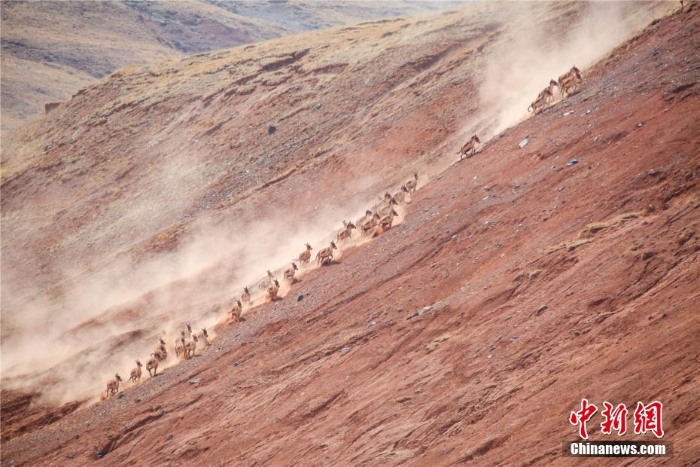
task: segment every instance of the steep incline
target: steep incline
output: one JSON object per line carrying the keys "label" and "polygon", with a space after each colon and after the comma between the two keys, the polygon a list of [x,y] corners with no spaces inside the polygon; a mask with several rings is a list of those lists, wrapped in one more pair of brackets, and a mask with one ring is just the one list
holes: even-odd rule
{"label": "steep incline", "polygon": [[[581,465],[580,461],[561,456],[561,442],[576,437],[567,417],[584,396],[595,403],[661,400],[664,404],[664,426],[675,455],[653,464],[690,465],[700,457],[700,375],[697,306],[700,286],[700,196],[700,136],[696,111],[700,100],[699,10],[664,17],[585,72],[582,91],[493,138],[476,156],[453,166],[416,192],[404,222],[369,244],[346,250],[333,265],[308,272],[285,300],[254,309],[241,324],[218,327],[215,343],[197,357],[106,402],[73,413],[50,425],[3,443],[4,463],[83,465],[99,457],[102,464],[233,465],[443,465],[464,464]],[[298,170],[295,181],[310,186],[328,173],[318,170]],[[607,439],[594,424],[588,424],[592,439]],[[278,196],[289,195],[291,186],[280,182]],[[435,100],[433,109],[450,105],[444,100]],[[521,149],[517,146],[526,136],[530,143]],[[628,434],[623,439],[651,439]]]}
{"label": "steep incline", "polygon": [[[511,20],[524,17],[543,27],[587,17],[587,4],[515,5],[506,10],[494,5],[473,5],[452,13],[409,20],[383,21],[310,34],[118,72],[98,84],[85,89],[44,117],[3,140],[2,255],[7,270],[2,279],[6,313],[3,338],[16,328],[15,313],[36,308],[53,324],[64,327],[66,307],[79,319],[92,318],[114,306],[180,278],[217,265],[222,259],[236,256],[237,247],[216,240],[217,253],[198,251],[193,265],[160,267],[157,280],[148,261],[183,249],[199,232],[219,228],[220,237],[231,238],[241,226],[265,219],[275,223],[268,249],[291,237],[307,242],[366,204],[375,194],[395,185],[414,170],[429,164],[428,176],[449,165],[464,133],[476,131],[488,138],[499,126],[499,101],[479,93],[492,57],[530,27],[529,22]],[[518,114],[550,76],[569,66],[556,61],[523,73],[517,90],[506,82],[498,95],[516,94]],[[643,24],[647,12],[631,6],[626,19],[632,24]],[[567,22],[559,30],[559,44],[574,44]],[[251,279],[239,271],[226,281],[244,283]],[[264,259],[289,258],[289,251],[281,251]],[[135,274],[137,284],[118,285]],[[536,49],[528,53],[534,58],[542,53]]]}
{"label": "steep incline", "polygon": [[[305,241],[319,247],[345,216],[353,218],[374,202],[374,195],[395,186],[417,168],[424,180],[454,163],[456,149],[466,133],[476,131],[485,139],[515,118],[521,117],[532,95],[576,55],[579,67],[599,56],[620,35],[654,12],[629,5],[569,4],[466,5],[463,9],[425,17],[369,23],[283,39],[242,48],[121,71],[87,89],[3,142],[2,229],[3,377],[25,375],[17,384],[43,388],[43,395],[64,403],[96,396],[113,370],[133,363],[162,331],[172,336],[186,319],[209,326],[245,284],[253,284],[266,269],[282,267]],[[532,23],[557,39],[557,48],[532,36]],[[593,27],[607,41],[590,43],[587,32]],[[46,336],[43,348],[36,349],[35,335]]]}

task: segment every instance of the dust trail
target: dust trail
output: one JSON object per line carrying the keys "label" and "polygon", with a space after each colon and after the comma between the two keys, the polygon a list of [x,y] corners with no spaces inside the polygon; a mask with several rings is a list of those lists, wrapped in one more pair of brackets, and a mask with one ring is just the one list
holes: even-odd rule
{"label": "dust trail", "polygon": [[[465,141],[474,133],[479,134],[483,142],[528,117],[527,107],[551,79],[556,79],[575,65],[582,70],[585,88],[586,69],[607,54],[616,46],[644,28],[651,21],[673,8],[674,2],[587,2],[582,9],[573,2],[518,2],[519,11],[506,35],[489,47],[484,68],[479,77],[479,111],[466,121],[461,132]],[[548,23],[556,15],[574,18],[571,24],[560,36],[551,33]],[[560,94],[555,90],[555,99],[560,100]]]}
{"label": "dust trail", "polygon": [[[137,359],[145,364],[161,337],[165,339],[169,358],[159,366],[159,371],[178,363],[174,356],[175,344],[185,324],[190,323],[195,332],[206,326],[213,341],[216,337],[213,327],[220,323],[246,285],[251,291],[254,307],[267,301],[266,291],[257,286],[269,268],[280,283],[279,298],[285,298],[291,288],[282,276],[283,270],[310,242],[316,252],[327,245],[342,225],[337,213],[347,213],[350,220],[376,201],[374,194],[362,193],[348,198],[343,205],[326,206],[312,219],[300,219],[281,208],[271,212],[267,218],[246,225],[244,232],[232,225],[201,221],[176,251],[159,255],[136,266],[127,260],[113,263],[65,292],[57,309],[70,308],[66,321],[47,318],[57,307],[50,297],[37,294],[31,303],[33,310],[21,317],[13,316],[18,328],[2,341],[2,384],[12,388],[43,387],[42,395],[45,400],[61,403],[76,400],[96,400],[116,371],[126,380]],[[312,254],[312,264],[298,271],[298,279],[315,266]],[[5,285],[20,279],[6,276]],[[336,261],[342,257],[342,246],[335,256]],[[359,184],[372,184],[366,176]],[[99,308],[101,296],[107,305]]]}
{"label": "dust trail", "polygon": [[[3,268],[2,286],[3,300],[2,378],[7,387],[43,386],[45,397],[61,402],[98,396],[117,370],[125,380],[137,357],[144,363],[162,335],[172,356],[175,340],[186,322],[190,322],[195,329],[215,327],[244,286],[249,286],[256,304],[265,302],[265,293],[256,287],[268,268],[281,280],[281,270],[311,242],[315,254],[335,236],[343,218],[355,220],[377,201],[376,194],[367,192],[372,187],[394,188],[410,174],[405,174],[395,183],[357,175],[346,186],[352,186],[340,201],[323,201],[310,219],[296,219],[288,205],[271,211],[268,217],[243,226],[201,220],[191,234],[180,240],[176,251],[159,254],[135,264],[128,257],[89,266],[88,271],[67,267],[59,273],[65,278],[56,290],[28,289],[23,286],[23,271]],[[479,110],[464,123],[461,135],[479,134],[483,142],[527,116],[526,107],[546,84],[575,64],[584,69],[667,7],[662,3],[646,8],[637,3],[588,3],[562,37],[548,37],[546,22],[562,14],[555,9],[578,9],[574,3],[521,3],[509,13],[507,33],[485,48],[484,66],[478,77]],[[189,204],[188,193],[178,186],[206,182],[207,167],[188,166],[169,168],[162,178],[162,200],[148,199],[149,193],[140,193],[127,212],[108,213],[123,220],[118,235],[153,221],[154,211],[167,210],[167,216],[157,217],[165,226]],[[418,168],[420,187],[458,159],[452,155],[431,166],[413,161],[410,169]],[[366,237],[341,246],[335,258],[340,259],[345,248],[368,241]],[[108,245],[111,237],[96,230],[93,236]],[[402,210],[396,223],[401,222],[406,210]],[[285,285],[280,295],[289,293]],[[172,357],[165,366],[176,362]]]}

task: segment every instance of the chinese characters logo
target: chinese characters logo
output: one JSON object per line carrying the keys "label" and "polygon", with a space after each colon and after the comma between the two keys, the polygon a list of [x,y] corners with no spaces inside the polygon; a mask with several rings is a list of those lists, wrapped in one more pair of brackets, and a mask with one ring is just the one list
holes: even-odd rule
{"label": "chinese characters logo", "polygon": [[[633,414],[634,434],[645,434],[650,431],[658,438],[662,438],[664,434],[662,423],[662,402],[654,401],[646,405],[639,401]],[[603,434],[610,435],[615,430],[620,437],[627,432],[627,420],[628,410],[623,402],[615,407],[606,400],[603,404],[601,430]],[[597,406],[582,398],[580,410],[570,413],[569,421],[573,426],[578,426],[579,436],[583,439],[588,439],[587,423],[598,410]]]}

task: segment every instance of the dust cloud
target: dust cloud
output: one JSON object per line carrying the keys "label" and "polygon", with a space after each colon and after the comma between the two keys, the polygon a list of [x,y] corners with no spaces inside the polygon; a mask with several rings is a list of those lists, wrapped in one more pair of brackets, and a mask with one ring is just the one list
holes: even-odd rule
{"label": "dust cloud", "polygon": [[[121,387],[129,387],[128,376],[138,358],[144,365],[162,337],[166,342],[169,358],[160,364],[159,371],[177,363],[174,352],[175,343],[186,324],[190,323],[195,333],[207,327],[211,340],[217,339],[213,327],[221,322],[246,285],[250,290],[254,307],[267,301],[266,289],[258,286],[266,277],[265,270],[271,270],[280,283],[279,297],[287,296],[290,288],[282,273],[305,248],[307,241],[313,246],[311,264],[301,265],[296,277],[300,278],[315,265],[315,254],[330,243],[342,226],[340,213],[345,213],[345,218],[353,221],[363,215],[365,209],[379,202],[379,196],[364,193],[348,198],[343,205],[327,206],[321,209],[313,219],[299,219],[287,209],[272,210],[267,218],[242,226],[229,223],[224,225],[208,220],[200,220],[175,251],[164,253],[136,265],[127,259],[110,262],[88,275],[66,268],[63,294],[57,299],[37,293],[28,301],[25,296],[12,298],[12,284],[21,279],[10,271],[3,279],[3,291],[8,291],[8,296],[2,298],[20,313],[3,314],[3,320],[12,320],[12,330],[2,341],[2,375],[4,387],[40,389],[43,401],[61,403],[78,400],[97,401],[116,372],[125,380]],[[357,240],[339,244],[334,256],[338,260],[344,248],[362,241]],[[367,176],[357,182],[362,186],[370,186],[376,181]],[[70,280],[79,276],[81,281]]]}
{"label": "dust cloud", "polygon": [[[672,8],[672,2],[599,2],[585,2],[585,8],[579,8],[572,2],[519,2],[510,6],[517,11],[510,19],[508,33],[487,48],[483,71],[478,75],[479,111],[462,126],[465,133],[482,135],[482,143],[528,117],[527,108],[541,90],[545,88],[551,79],[555,80],[575,65],[582,71],[584,84],[586,80],[586,69],[609,53],[613,48],[645,27],[653,20]],[[554,32],[548,21],[553,20],[554,14],[572,18],[570,26],[560,34]],[[554,93],[555,102],[562,98],[557,88]]]}
{"label": "dust cloud", "polygon": [[[354,221],[379,200],[379,193],[368,195],[366,190],[383,184],[369,176],[353,179],[355,196],[314,211],[314,218],[297,219],[288,207],[271,211],[267,218],[243,226],[202,219],[173,252],[162,253],[136,264],[126,256],[90,266],[88,271],[64,267],[59,290],[28,289],[23,284],[21,269],[2,268],[3,331],[1,372],[3,387],[41,389],[44,399],[60,403],[76,400],[96,400],[116,371],[126,381],[137,357],[144,364],[162,336],[166,342],[170,358],[158,370],[175,364],[174,343],[187,322],[196,330],[214,328],[247,285],[256,304],[265,301],[265,293],[258,285],[269,268],[282,284],[281,297],[289,292],[281,273],[309,242],[313,247],[312,258],[335,237],[343,218]],[[547,21],[558,16],[549,10],[575,7],[570,3],[520,2],[510,12],[508,32],[485,48],[484,64],[478,76],[479,111],[464,123],[462,134],[479,134],[483,142],[528,116],[526,109],[540,90],[575,64],[582,70],[585,83],[586,68],[668,8],[668,4],[656,3],[652,6],[621,2],[596,2],[588,4],[581,15],[574,16],[570,27],[561,37],[548,35]],[[181,176],[176,168],[162,179],[162,191],[168,195],[168,205],[163,200],[135,199],[126,212],[111,214],[122,218],[119,234],[150,220],[154,210],[177,211],[190,204],[185,190],[177,190],[183,176],[193,184],[206,179],[206,168],[192,167]],[[419,187],[435,174],[438,167],[419,166]],[[102,246],[109,243],[111,237],[101,237]],[[302,267],[298,273],[301,278],[308,268]],[[406,211],[399,210],[399,223]],[[71,264],[69,257],[61,263]],[[96,230],[90,236],[99,238]]]}

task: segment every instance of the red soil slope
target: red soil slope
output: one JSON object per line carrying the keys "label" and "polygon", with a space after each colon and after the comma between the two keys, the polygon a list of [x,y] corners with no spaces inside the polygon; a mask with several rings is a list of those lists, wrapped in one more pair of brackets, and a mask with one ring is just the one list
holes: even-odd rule
{"label": "red soil slope", "polygon": [[[308,272],[285,300],[255,308],[242,323],[217,328],[218,338],[198,356],[112,398],[3,443],[3,464],[84,465],[97,459],[108,465],[324,465],[581,464],[561,454],[562,442],[576,437],[567,417],[584,397],[597,404],[663,401],[665,440],[673,443],[674,455],[654,464],[691,465],[700,457],[700,327],[697,316],[700,293],[700,198],[699,57],[700,12],[693,10],[664,18],[586,72],[582,91],[493,138],[477,155],[450,168],[416,192],[403,223],[367,245],[345,250],[334,264]],[[316,183],[323,174],[308,169],[296,174],[296,182]],[[606,439],[595,425],[588,423],[592,439]],[[432,102],[433,109],[451,105],[447,96]],[[521,149],[517,145],[527,136],[530,144]],[[628,434],[623,439],[652,439]],[[345,166],[330,160],[335,170]]]}

